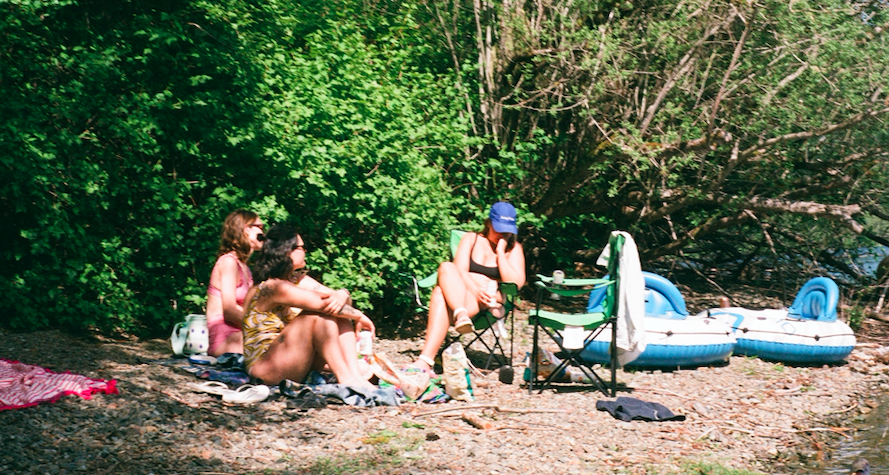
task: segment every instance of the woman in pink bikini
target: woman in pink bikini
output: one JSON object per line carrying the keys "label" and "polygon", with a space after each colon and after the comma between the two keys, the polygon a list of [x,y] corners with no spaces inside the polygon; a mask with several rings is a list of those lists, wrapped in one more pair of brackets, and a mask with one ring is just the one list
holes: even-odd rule
{"label": "woman in pink bikini", "polygon": [[246,262],[253,252],[261,249],[264,224],[256,213],[238,208],[227,216],[222,227],[218,257],[211,273],[206,307],[209,333],[209,346],[208,353],[214,357],[227,353],[243,353],[242,323],[244,314],[244,299],[253,282],[251,272]]}
{"label": "woman in pink bikini", "polygon": [[450,324],[460,333],[468,333],[474,330],[472,318],[483,309],[488,309],[498,317],[503,315],[502,298],[498,291],[488,292],[489,284],[495,282],[513,282],[520,288],[526,283],[525,264],[522,246],[517,241],[516,210],[510,203],[497,202],[491,208],[481,233],[464,233],[452,261],[442,263],[438,270],[438,284],[433,290],[430,301],[425,344],[418,360],[412,365],[418,368],[431,370],[434,364],[434,358],[445,338]]}

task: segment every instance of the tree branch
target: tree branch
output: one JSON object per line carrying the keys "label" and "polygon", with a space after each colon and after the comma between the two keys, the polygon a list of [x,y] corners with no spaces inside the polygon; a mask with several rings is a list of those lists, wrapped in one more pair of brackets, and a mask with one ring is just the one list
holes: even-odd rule
{"label": "tree branch", "polygon": [[679,61],[677,69],[672,72],[665,82],[658,94],[654,102],[647,108],[645,116],[640,125],[640,136],[644,136],[660,105],[666,97],[669,92],[675,87],[679,79],[685,76],[689,69],[694,65],[695,61],[694,56],[707,39],[716,34],[730,19],[726,19],[724,22],[712,27],[704,33],[685,55]]}
{"label": "tree branch", "polygon": [[736,14],[746,25],[741,37],[735,47],[731,61],[723,76],[723,79],[710,111],[710,118],[708,122],[708,131],[711,135],[715,127],[716,118],[720,105],[725,93],[726,86],[731,75],[737,68],[741,53],[745,45],[753,24],[753,18],[755,18],[758,7],[755,7],[750,21],[745,20],[736,10]]}
{"label": "tree branch", "polygon": [[688,231],[679,238],[665,245],[645,250],[640,253],[640,257],[644,260],[651,260],[661,256],[675,254],[689,243],[697,238],[714,232],[718,230],[736,226],[751,219],[749,215],[743,211],[734,216],[718,218],[712,218],[703,224]]}
{"label": "tree branch", "polygon": [[827,205],[815,202],[805,201],[790,201],[777,199],[753,197],[741,206],[751,210],[771,212],[781,212],[822,217],[834,220],[842,223],[857,234],[861,234],[864,230],[863,226],[851,217],[863,212],[858,204],[848,205]]}
{"label": "tree branch", "polygon": [[835,132],[846,129],[872,118],[889,112],[889,107],[862,112],[853,116],[847,120],[836,124],[832,124],[816,130],[793,133],[767,139],[760,139],[757,144],[747,148],[739,154],[740,157],[747,158],[762,151],[768,147],[784,142],[795,140],[806,139]]}

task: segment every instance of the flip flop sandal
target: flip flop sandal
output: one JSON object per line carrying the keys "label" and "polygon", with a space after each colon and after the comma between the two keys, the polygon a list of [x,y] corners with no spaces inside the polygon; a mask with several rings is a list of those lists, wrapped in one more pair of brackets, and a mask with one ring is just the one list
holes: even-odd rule
{"label": "flip flop sandal", "polygon": [[192,355],[188,358],[191,363],[201,365],[213,365],[217,363],[217,358],[212,356],[204,355]]}
{"label": "flip flop sandal", "polygon": [[249,404],[263,401],[269,397],[270,389],[268,386],[262,385],[253,386],[245,385],[240,387],[237,391],[231,391],[221,397],[224,402],[244,404]]}
{"label": "flip flop sandal", "polygon": [[187,383],[187,386],[198,392],[203,392],[215,395],[223,396],[228,393],[236,392],[229,389],[228,386],[223,383],[214,381],[210,381],[203,383]]}
{"label": "flip flop sandal", "polygon": [[464,309],[464,315],[457,319],[454,326],[456,331],[461,334],[465,334],[470,333],[475,331],[473,323],[471,318],[466,315]]}

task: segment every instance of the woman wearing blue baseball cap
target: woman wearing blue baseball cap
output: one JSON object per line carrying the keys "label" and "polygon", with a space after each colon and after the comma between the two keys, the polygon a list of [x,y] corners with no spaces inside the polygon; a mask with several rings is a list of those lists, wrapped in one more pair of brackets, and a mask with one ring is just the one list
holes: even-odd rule
{"label": "woman wearing blue baseball cap", "polygon": [[423,369],[432,369],[435,357],[446,336],[451,323],[460,334],[474,331],[472,318],[483,309],[488,309],[498,318],[506,314],[502,305],[502,297],[496,289],[499,282],[513,282],[520,288],[526,283],[524,254],[521,244],[517,242],[516,210],[510,203],[497,202],[491,208],[482,230],[478,233],[468,232],[462,238],[452,261],[442,263],[438,270],[438,284],[433,290],[430,302],[426,338],[424,347],[414,366]]}

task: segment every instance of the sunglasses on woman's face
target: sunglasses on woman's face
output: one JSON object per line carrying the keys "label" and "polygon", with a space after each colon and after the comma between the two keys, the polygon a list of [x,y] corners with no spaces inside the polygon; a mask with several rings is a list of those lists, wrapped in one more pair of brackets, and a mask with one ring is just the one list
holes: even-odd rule
{"label": "sunglasses on woman's face", "polygon": [[254,223],[249,226],[251,227],[255,227],[259,229],[260,231],[264,231],[264,224],[262,223]]}

